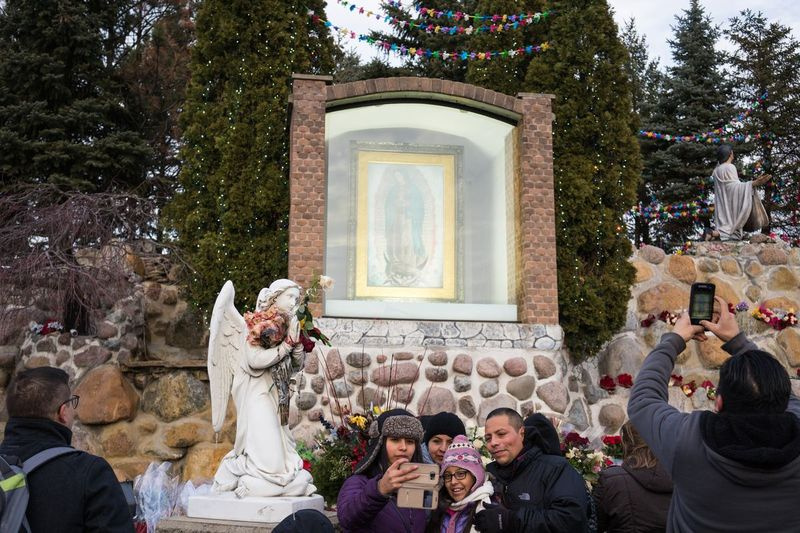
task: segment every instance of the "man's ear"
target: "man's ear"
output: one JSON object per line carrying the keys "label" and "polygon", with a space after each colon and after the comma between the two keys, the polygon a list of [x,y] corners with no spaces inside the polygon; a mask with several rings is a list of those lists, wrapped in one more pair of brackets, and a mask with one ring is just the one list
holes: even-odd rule
{"label": "man's ear", "polygon": [[722,412],[723,408],[723,398],[720,394],[716,394],[715,399],[715,409],[717,413],[718,413]]}
{"label": "man's ear", "polygon": [[68,408],[68,404],[65,403],[60,406],[56,415],[55,420],[63,425],[67,425],[66,410]]}

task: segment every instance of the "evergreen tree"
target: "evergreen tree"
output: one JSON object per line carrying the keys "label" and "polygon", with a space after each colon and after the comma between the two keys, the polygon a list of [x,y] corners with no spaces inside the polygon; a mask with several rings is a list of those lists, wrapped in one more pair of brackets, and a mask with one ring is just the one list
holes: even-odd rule
{"label": "evergreen tree", "polygon": [[[484,1],[479,6],[481,13],[494,14],[541,15],[538,22],[534,22],[512,30],[495,33],[479,33],[466,45],[472,50],[483,50],[500,51],[517,50],[524,47],[541,45],[545,40],[545,23],[548,18],[547,3],[541,0],[528,0],[523,2],[505,0],[503,1]],[[537,53],[522,54],[485,61],[473,61],[469,63],[467,80],[471,83],[510,95],[516,95],[520,90],[531,62],[538,61]]]}
{"label": "evergreen tree", "polygon": [[159,208],[172,196],[180,166],[178,154],[180,139],[180,129],[178,123],[179,112],[182,108],[189,79],[190,44],[194,38],[193,12],[191,3],[187,0],[161,0],[166,3],[155,18],[147,22],[148,31],[137,29],[131,33],[135,36],[136,44],[122,53],[114,73],[124,88],[125,104],[136,127],[151,148],[153,156],[147,175],[147,187],[140,188],[138,194],[152,199]]}
{"label": "evergreen tree", "polygon": [[194,270],[188,284],[188,298],[201,309],[210,310],[217,293],[227,278],[234,281],[240,306],[252,308],[260,288],[277,278],[285,277],[287,268],[287,231],[289,214],[288,159],[288,99],[292,73],[330,73],[333,68],[332,41],[323,27],[312,26],[306,11],[322,12],[323,0],[304,1],[268,0],[249,1],[207,0],[198,10],[196,21],[196,40],[191,63],[192,76],[182,117],[185,146],[178,193],[168,208],[169,221],[178,234],[179,244]]}
{"label": "evergreen tree", "polygon": [[[633,111],[639,116],[640,122],[651,122],[654,108],[663,85],[663,76],[658,67],[658,59],[650,60],[648,52],[646,36],[638,34],[634,19],[629,19],[621,31],[621,40],[629,52],[629,60],[625,67],[626,73],[631,83],[631,102]],[[642,215],[634,215],[631,220],[633,225],[629,233],[635,245],[650,244],[650,219]],[[648,206],[650,202],[650,194],[644,180],[640,180],[637,190],[637,201],[639,205]],[[640,139],[640,145],[643,161],[647,160],[655,148],[653,144]]]}
{"label": "evergreen tree", "polygon": [[525,82],[525,90],[556,94],[553,106],[555,116],[553,137],[560,323],[565,332],[565,343],[576,361],[589,357],[623,325],[634,273],[627,260],[632,248],[624,232],[623,215],[633,203],[641,168],[639,150],[635,135],[638,125],[631,101],[631,86],[625,71],[629,56],[618,35],[616,26],[606,0],[572,0],[554,3],[555,14],[549,22],[549,40],[554,46],[530,63]]}
{"label": "evergreen tree", "polygon": [[[475,21],[471,23],[455,17],[455,13],[475,14],[478,0],[439,0],[432,5],[438,13],[423,12],[420,8],[428,8],[427,4],[419,2],[412,8],[384,2],[382,6],[383,12],[393,21],[391,30],[387,32],[372,31],[370,35],[373,39],[408,48],[423,49],[439,52],[443,51],[452,52],[471,49],[472,35],[458,32],[454,34],[444,33],[441,28],[471,28],[470,32],[480,27],[482,23]],[[411,69],[416,75],[465,82],[467,66],[465,61],[444,60],[440,57],[415,57],[406,59],[404,66]]]}
{"label": "evergreen tree", "polygon": [[[699,0],[692,0],[689,9],[678,16],[673,39],[669,41],[675,65],[669,67],[664,87],[651,119],[643,128],[675,135],[688,135],[707,132],[721,127],[734,118],[735,114],[729,104],[730,83],[722,74],[723,55],[714,50],[720,31],[713,26]],[[714,144],[694,142],[672,142],[661,140],[647,140],[648,147],[643,176],[651,198],[660,206],[695,201],[708,202],[711,189],[709,177],[716,163],[715,155],[716,149]],[[710,226],[711,214],[698,214],[697,217],[677,217],[661,220],[654,229],[652,237],[658,245],[668,250],[674,249],[701,230]]]}
{"label": "evergreen tree", "polygon": [[0,14],[0,147],[0,177],[3,187],[34,183],[53,183],[64,189],[91,191],[129,190],[143,183],[150,152],[140,135],[130,127],[130,117],[105,64],[100,16],[89,3],[76,0],[41,2],[29,0],[8,0]]}
{"label": "evergreen tree", "polygon": [[795,242],[800,238],[798,227],[798,203],[800,199],[800,181],[796,177],[800,171],[800,135],[797,128],[800,118],[800,45],[791,35],[791,29],[778,23],[769,23],[762,14],[746,10],[731,20],[730,28],[725,32],[736,47],[729,60],[734,78],[734,96],[743,105],[751,105],[763,94],[769,95],[764,104],[754,109],[739,132],[755,139],[750,157],[762,166],[763,170],[773,175],[773,180],[766,185],[765,206],[771,217],[771,228]]}

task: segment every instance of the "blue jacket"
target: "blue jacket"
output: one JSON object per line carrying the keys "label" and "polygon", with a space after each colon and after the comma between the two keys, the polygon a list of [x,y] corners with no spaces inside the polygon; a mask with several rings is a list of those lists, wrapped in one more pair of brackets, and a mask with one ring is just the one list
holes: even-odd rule
{"label": "blue jacket", "polygon": [[[674,333],[667,333],[646,359],[636,379],[628,404],[628,416],[673,480],[674,488],[667,524],[667,531],[712,532],[800,531],[800,515],[797,511],[797,496],[800,491],[800,400],[790,397],[788,413],[755,415],[719,414],[708,411],[680,412],[668,403],[668,384],[676,356],[687,347],[682,338]],[[734,356],[758,348],[741,333],[722,347]]]}

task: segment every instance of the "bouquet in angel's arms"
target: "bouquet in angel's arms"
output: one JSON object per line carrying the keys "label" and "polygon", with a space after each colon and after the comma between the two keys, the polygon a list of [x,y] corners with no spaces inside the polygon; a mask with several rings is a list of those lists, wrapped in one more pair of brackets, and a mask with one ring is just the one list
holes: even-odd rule
{"label": "bouquet in angel's arms", "polygon": [[244,313],[244,319],[247,325],[248,331],[248,343],[254,346],[259,346],[266,349],[272,348],[280,344],[286,335],[287,327],[286,321],[283,315],[279,313],[276,309],[272,308],[263,311],[249,312]]}
{"label": "bouquet in angel's arms", "polygon": [[305,352],[311,352],[314,348],[317,341],[327,346],[331,346],[329,338],[316,327],[314,323],[314,318],[309,307],[310,303],[315,302],[320,292],[324,292],[333,288],[334,280],[327,276],[322,275],[318,277],[304,293],[297,311],[297,316],[300,326],[300,338],[299,340],[302,344]]}

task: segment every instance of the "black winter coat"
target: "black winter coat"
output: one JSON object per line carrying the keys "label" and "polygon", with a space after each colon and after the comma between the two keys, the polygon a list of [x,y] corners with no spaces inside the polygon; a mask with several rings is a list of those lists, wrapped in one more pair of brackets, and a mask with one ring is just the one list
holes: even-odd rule
{"label": "black winter coat", "polygon": [[[103,458],[84,452],[77,452],[55,458],[37,469],[27,479],[30,497],[26,514],[33,533],[133,533],[134,528],[124,495],[110,465]],[[12,418],[6,424],[4,440],[0,446],[0,455],[18,457],[22,462],[42,450],[54,447],[71,445],[72,430],[52,420],[36,418]]]}
{"label": "black winter coat", "polygon": [[585,533],[588,529],[588,524],[591,513],[590,503],[584,480],[563,456],[544,454],[539,448],[534,446],[524,451],[510,465],[500,466],[495,462],[488,464],[487,469],[494,477],[495,497],[502,506],[515,512],[511,531],[522,533]]}
{"label": "black winter coat", "polygon": [[657,533],[666,531],[667,517],[673,489],[671,480],[665,470],[659,466],[648,468],[633,468],[623,462],[623,466],[612,466],[602,472],[593,494],[595,499],[598,516],[598,531],[613,533]]}

